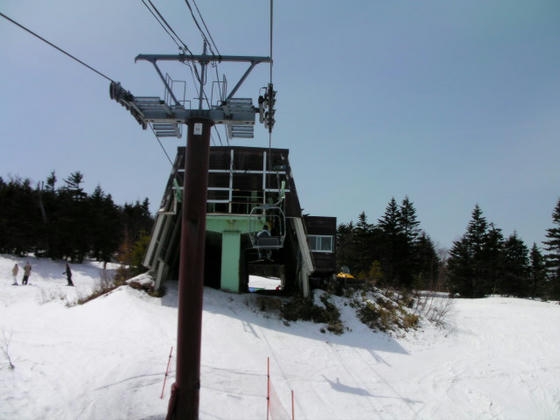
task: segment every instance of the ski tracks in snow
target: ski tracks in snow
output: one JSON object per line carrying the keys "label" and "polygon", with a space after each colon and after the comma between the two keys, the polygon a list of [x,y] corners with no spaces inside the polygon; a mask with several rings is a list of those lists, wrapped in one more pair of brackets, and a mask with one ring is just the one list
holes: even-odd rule
{"label": "ski tracks in snow", "polygon": [[[387,419],[391,418],[398,420],[408,418],[417,418],[422,406],[417,406],[423,402],[406,397],[388,380],[374,366],[380,364],[391,367],[383,359],[376,355],[372,350],[346,346],[342,346],[328,342],[329,347],[333,355],[348,377],[358,388],[363,390],[362,396],[368,396],[366,400],[371,408],[366,418],[370,418],[374,415],[378,418]],[[367,352],[367,356],[363,353]]]}

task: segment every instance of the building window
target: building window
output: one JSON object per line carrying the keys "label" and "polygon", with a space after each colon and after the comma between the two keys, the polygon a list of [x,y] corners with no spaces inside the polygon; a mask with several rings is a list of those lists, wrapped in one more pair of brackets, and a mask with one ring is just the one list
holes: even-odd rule
{"label": "building window", "polygon": [[308,241],[310,248],[312,252],[316,252],[333,253],[333,236],[327,235],[308,235]]}

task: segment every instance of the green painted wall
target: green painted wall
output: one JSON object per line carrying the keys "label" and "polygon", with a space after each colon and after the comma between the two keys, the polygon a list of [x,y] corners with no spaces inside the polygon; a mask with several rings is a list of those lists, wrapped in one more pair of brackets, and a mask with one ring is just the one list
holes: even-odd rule
{"label": "green painted wall", "polygon": [[221,269],[220,289],[238,293],[240,288],[239,270],[241,233],[236,231],[224,231],[222,234],[222,246]]}
{"label": "green painted wall", "polygon": [[261,220],[256,223],[254,219],[250,224],[251,218],[247,215],[217,215],[207,214],[206,227],[207,231],[221,233],[222,237],[222,246],[221,265],[220,288],[229,291],[238,293],[240,290],[240,278],[241,234],[250,232],[251,226],[262,224]]}

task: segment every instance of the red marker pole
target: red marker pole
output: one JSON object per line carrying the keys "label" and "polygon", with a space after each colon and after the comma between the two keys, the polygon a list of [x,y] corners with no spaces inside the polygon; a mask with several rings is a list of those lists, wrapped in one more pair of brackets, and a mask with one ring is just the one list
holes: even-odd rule
{"label": "red marker pole", "polygon": [[267,358],[267,420],[269,420],[270,414],[270,360],[268,356]]}
{"label": "red marker pole", "polygon": [[295,416],[294,413],[295,415],[294,400],[294,392],[292,389],[291,393],[292,409],[292,420],[295,420]]}
{"label": "red marker pole", "polygon": [[166,382],[168,375],[169,367],[172,356],[173,348],[173,346],[171,346],[168,362],[165,374],[164,381],[163,385],[160,399],[163,399]]}

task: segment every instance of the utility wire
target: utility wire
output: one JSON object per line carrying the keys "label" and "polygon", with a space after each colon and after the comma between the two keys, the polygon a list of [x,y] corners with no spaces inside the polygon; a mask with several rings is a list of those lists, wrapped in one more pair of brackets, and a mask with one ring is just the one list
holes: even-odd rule
{"label": "utility wire", "polygon": [[86,67],[109,81],[114,82],[114,80],[109,77],[91,66],[62,49],[37,34],[4,14],[0,12],[0,16],[6,19],[39,39],[56,49],[60,52],[66,55],[72,59]]}

